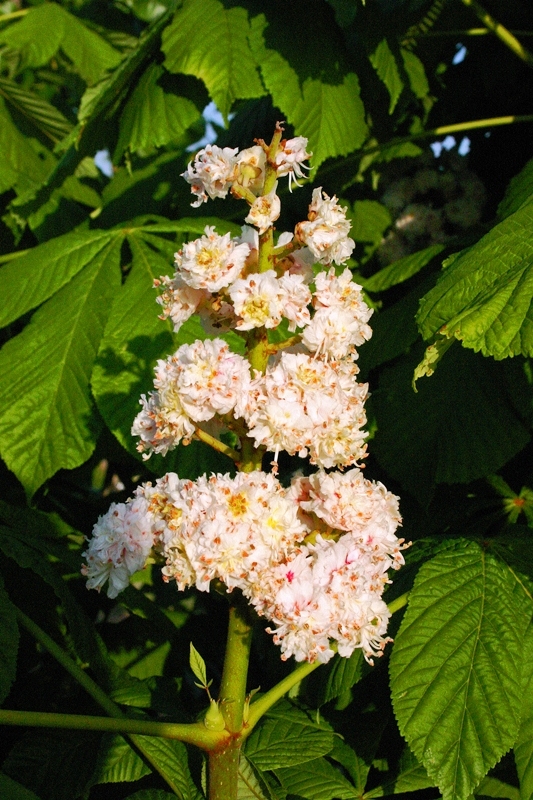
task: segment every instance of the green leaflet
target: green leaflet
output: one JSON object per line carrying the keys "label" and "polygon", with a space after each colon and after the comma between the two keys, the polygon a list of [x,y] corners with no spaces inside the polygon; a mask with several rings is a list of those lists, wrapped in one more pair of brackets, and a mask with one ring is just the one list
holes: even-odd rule
{"label": "green leaflet", "polygon": [[184,744],[179,741],[146,736],[132,735],[130,740],[141,748],[144,756],[153,764],[157,765],[157,770],[165,779],[180,800],[201,800],[202,796],[192,780],[188,765],[187,750]]}
{"label": "green leaflet", "polygon": [[150,769],[122,736],[111,734],[105,734],[102,739],[95,769],[91,779],[92,784],[129,782],[138,780],[145,775],[150,774]]}
{"label": "green leaflet", "polygon": [[328,754],[330,759],[334,760],[341,764],[348,773],[354,784],[357,798],[363,795],[370,767],[370,763],[366,763],[354,750],[338,737],[335,737],[333,750]]}
{"label": "green leaflet", "polygon": [[435,244],[410,255],[404,257],[394,262],[368,278],[363,279],[359,279],[366,291],[375,292],[380,292],[405,281],[412,277],[422,269],[445,248],[443,244]]}
{"label": "green leaflet", "polygon": [[533,158],[526,163],[522,170],[515,176],[510,181],[503,198],[498,207],[497,216],[501,221],[516,211],[527,201],[528,201],[533,193]]}
{"label": "green leaflet", "polygon": [[258,97],[265,94],[256,69],[256,63],[248,43],[249,24],[247,11],[243,8],[235,7],[226,10],[219,0],[185,0],[172,22],[164,31],[162,49],[166,56],[164,66],[171,72],[193,75],[204,82],[212,98],[226,119],[235,100]]}
{"label": "green leaflet", "polygon": [[7,109],[4,98],[0,96],[0,145],[2,156],[0,163],[0,193],[4,192],[13,187],[18,194],[36,187],[40,181],[45,179],[54,163],[54,157],[36,140],[24,136],[15,125]]}
{"label": "green leaflet", "polygon": [[0,367],[4,379],[0,399],[0,445],[5,462],[17,476],[31,496],[43,482],[61,468],[73,468],[87,459],[94,447],[98,425],[94,417],[89,389],[90,376],[111,303],[120,283],[119,261],[121,238],[117,236],[98,252],[89,265],[77,275],[36,312],[28,326],[17,336],[6,343],[0,353]]}
{"label": "green leaflet", "polygon": [[111,232],[96,229],[91,231],[75,231],[37,246],[25,255],[13,260],[0,268],[0,278],[5,295],[0,310],[0,327],[7,325],[48,299],[97,256],[109,244],[109,240],[117,236],[116,230]]}
{"label": "green leaflet", "polygon": [[389,211],[384,205],[374,200],[362,200],[354,202],[352,208],[347,208],[347,217],[351,223],[350,237],[357,242],[371,243],[365,247],[364,257],[360,255],[359,247],[355,250],[355,255],[359,261],[364,263],[371,255],[379,245],[387,228],[391,225],[392,219]]}
{"label": "green leaflet", "polygon": [[406,747],[400,759],[397,774],[393,777],[365,794],[365,800],[371,800],[375,798],[397,794],[407,793],[434,786],[434,782],[429,778],[426,770],[423,765],[419,762],[409,749]]}
{"label": "green leaflet", "polygon": [[354,786],[334,767],[325,758],[319,758],[305,763],[305,769],[297,767],[291,767],[275,770],[276,775],[285,790],[290,794],[305,798],[309,800],[352,800],[357,797]]}
{"label": "green leaflet", "polygon": [[108,44],[106,40],[85,26],[81,21],[55,2],[50,2],[30,9],[29,13],[20,21],[0,30],[0,42],[5,43],[22,52],[23,64],[27,67],[37,67],[46,64],[55,54],[60,47],[76,66],[82,78],[88,83],[93,83],[101,77],[105,71],[117,65],[121,59],[121,54]]}
{"label": "green leaflet", "polygon": [[[312,37],[306,30],[306,44],[290,62],[279,52],[267,46],[271,25],[291,25],[280,16],[278,20],[268,21],[262,13],[251,21],[250,45],[259,62],[263,80],[267,89],[272,95],[273,103],[281,109],[286,118],[294,127],[296,135],[303,135],[309,139],[308,150],[313,153],[311,164],[315,171],[326,158],[348,154],[362,145],[368,133],[358,79],[354,72],[341,72],[337,64],[328,66],[327,77],[320,80],[312,76],[314,72],[311,63],[313,58]],[[309,19],[307,24],[317,24],[316,20]],[[319,60],[323,58],[322,51]]]}
{"label": "green leaflet", "polygon": [[418,393],[414,394],[411,383],[415,366],[422,358],[418,347],[396,364],[383,370],[379,387],[371,396],[379,430],[372,444],[372,452],[390,475],[427,504],[434,483],[465,483],[495,472],[527,444],[531,436],[515,409],[514,395],[528,397],[530,391],[517,363],[508,374],[504,366],[480,357],[455,345],[447,352],[432,378],[420,380],[417,385]]}
{"label": "green leaflet", "polygon": [[[19,633],[14,606],[13,606],[5,589],[2,577],[0,575],[0,627],[2,631],[2,640],[0,652],[0,704],[8,696],[11,686],[16,677],[17,665],[17,658],[19,638]],[[1,775],[0,777],[0,787],[1,785]]]}
{"label": "green leaflet", "polygon": [[533,233],[533,199],[530,199],[496,226],[472,247],[456,255],[443,273],[434,289],[422,299],[417,320],[422,335],[426,340],[438,333],[459,339],[466,347],[500,359],[520,354],[533,356]]}
{"label": "green leaflet", "polygon": [[369,55],[369,59],[377,74],[380,79],[385,85],[390,95],[389,114],[392,114],[400,96],[404,86],[395,57],[391,50],[386,38],[383,38],[380,42],[375,50]]}
{"label": "green leaflet", "polygon": [[394,645],[390,666],[393,706],[400,729],[412,750],[438,785],[445,800],[466,800],[486,773],[514,743],[518,731],[522,698],[521,660],[524,636],[533,608],[530,599],[517,589],[516,584],[508,570],[473,542],[458,541],[455,547],[443,552],[421,567],[410,595],[409,606]]}
{"label": "green leaflet", "polygon": [[419,99],[425,98],[429,93],[429,86],[423,63],[413,52],[401,47],[401,55],[403,60],[403,64],[409,80],[410,87],[414,95]]}
{"label": "green leaflet", "polygon": [[36,794],[5,774],[0,772],[0,792],[2,796],[11,800],[39,800]]}
{"label": "green leaflet", "polygon": [[258,769],[262,770],[275,769],[304,763],[330,752],[333,746],[333,732],[320,727],[312,722],[303,712],[299,712],[295,709],[289,709],[286,713],[269,716],[260,724],[256,727],[247,741],[245,751],[247,756]]}
{"label": "green leaflet", "polygon": [[12,106],[25,116],[35,126],[55,143],[69,133],[73,126],[61,112],[39,95],[24,89],[16,82],[0,76],[0,93],[8,102]]}
{"label": "green leaflet", "polygon": [[271,800],[272,796],[265,785],[260,780],[249,760],[241,753],[239,764],[238,789],[237,800]]}
{"label": "green leaflet", "polygon": [[115,153],[115,158],[120,157],[125,150],[140,151],[178,142],[188,128],[200,118],[200,112],[192,101],[169,92],[165,92],[159,82],[166,72],[160,65],[153,63],[148,66],[127,102],[121,117],[120,134]]}
{"label": "green leaflet", "polygon": [[[523,692],[521,706],[521,722],[517,739],[514,745],[514,755],[520,786],[520,800],[530,800],[533,794],[533,674],[525,676],[523,683]],[[533,653],[533,626],[530,626],[524,638],[524,660],[531,666]]]}
{"label": "green leaflet", "polygon": [[334,658],[317,672],[314,682],[318,685],[317,694],[314,700],[317,706],[325,704],[347,692],[352,686],[360,680],[362,669],[362,650],[356,649],[349,658],[342,658],[338,656]]}

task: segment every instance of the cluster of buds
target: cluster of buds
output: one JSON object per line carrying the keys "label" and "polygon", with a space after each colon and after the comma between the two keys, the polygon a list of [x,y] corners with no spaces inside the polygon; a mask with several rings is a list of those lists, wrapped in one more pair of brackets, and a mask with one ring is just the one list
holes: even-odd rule
{"label": "cluster of buds", "polygon": [[[175,274],[158,279],[163,316],[172,320],[176,331],[195,312],[212,338],[184,345],[156,365],[154,390],[140,400],[142,408],[131,428],[144,459],[197,437],[232,458],[240,472],[187,481],[170,472],[154,484],[144,484],[126,504],[114,504],[98,522],[85,555],[89,588],[106,586],[109,597],[116,597],[153,550],[164,558],[163,577],[182,590],[193,585],[202,592],[222,583],[227,592],[240,591],[260,616],[265,617],[283,658],[327,662],[337,650],[344,657],[360,647],[368,661],[384,650],[389,612],[382,598],[388,570],[403,565],[403,541],[394,535],[400,521],[397,498],[380,484],[364,479],[361,466],[366,453],[365,410],[368,385],[357,382],[357,347],[371,337],[370,311],[349,269],[334,270],[348,259],[354,247],[344,209],[319,189],[314,190],[307,220],[274,239],[274,224],[280,213],[278,179],[288,174],[290,183],[304,176],[307,140],[301,137],[284,141],[280,124],[269,146],[262,141],[245,151],[210,146],[198,154],[184,175],[199,205],[208,199],[233,194],[247,201],[250,209],[240,236],[218,235],[212,227],[176,253]],[[276,478],[279,451],[308,458],[319,470],[309,477],[295,477],[287,489]],[[231,329],[242,338],[244,354],[233,352],[222,336]],[[273,453],[272,473],[261,471],[264,453]],[[229,430],[238,444],[233,449],[223,443],[220,433]],[[349,468],[347,472],[325,470]]]}

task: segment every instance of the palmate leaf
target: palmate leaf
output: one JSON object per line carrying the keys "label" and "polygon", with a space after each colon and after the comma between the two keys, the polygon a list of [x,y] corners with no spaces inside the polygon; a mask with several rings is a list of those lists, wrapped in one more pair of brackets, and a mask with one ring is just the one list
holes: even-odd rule
{"label": "palmate leaf", "polygon": [[47,63],[56,53],[60,47],[77,68],[82,78],[89,83],[93,83],[99,79],[105,71],[117,65],[121,59],[121,54],[108,44],[106,40],[84,25],[79,19],[55,2],[50,2],[30,9],[25,17],[0,31],[0,42],[21,51],[24,67],[38,67]]}
{"label": "palmate leaf", "polygon": [[391,50],[386,38],[383,38],[380,42],[375,50],[369,55],[369,59],[377,74],[380,79],[385,85],[390,95],[389,114],[393,112],[404,86],[396,60]]}
{"label": "palmate leaf", "polygon": [[0,628],[2,631],[2,639],[0,653],[0,705],[9,693],[12,684],[16,677],[17,663],[17,657],[19,638],[19,633],[15,610],[4,587],[3,579],[0,575]]}
{"label": "palmate leaf", "polygon": [[[296,135],[302,135],[309,139],[308,149],[313,152],[312,165],[315,171],[325,159],[348,154],[362,145],[368,133],[358,80],[354,72],[340,72],[338,68],[331,67],[332,73],[331,78],[320,80],[310,75],[313,51],[307,52],[311,37],[306,30],[306,44],[301,47],[302,56],[306,61],[305,65],[298,64],[298,68],[277,51],[266,46],[269,30],[269,23],[263,13],[252,20],[250,39],[252,49],[259,63],[263,80],[272,97],[273,103],[280,108],[286,118],[294,127]],[[277,25],[284,24],[281,17]]]}
{"label": "palmate leaf", "polygon": [[523,638],[529,623],[533,606],[507,568],[472,542],[458,541],[454,548],[449,548],[421,567],[410,596],[409,606],[396,639],[390,663],[392,697],[395,714],[401,731],[413,752],[439,787],[445,800],[466,800],[487,772],[515,742],[520,722],[520,708],[522,700],[522,665]]}
{"label": "palmate leaf", "polygon": [[210,95],[223,115],[227,117],[235,100],[260,97],[265,93],[257,73],[256,64],[248,43],[249,25],[247,11],[240,7],[225,9],[220,0],[185,0],[172,22],[164,31],[162,49],[166,57],[164,65],[171,72],[193,75],[204,82]]}
{"label": "palmate leaf", "polygon": [[371,450],[380,463],[389,473],[423,502],[428,502],[434,483],[465,483],[495,472],[530,441],[530,433],[516,409],[514,396],[526,398],[530,396],[530,390],[519,364],[499,364],[455,345],[445,355],[434,376],[421,379],[417,385],[418,393],[414,394],[411,383],[414,369],[422,354],[418,347],[396,364],[383,370],[379,387],[373,393],[373,405],[378,424],[378,430]]}
{"label": "palmate leaf", "polygon": [[428,339],[438,334],[459,339],[466,347],[500,359],[521,354],[525,356],[533,356],[533,197],[496,226],[472,247],[452,257],[434,289],[422,299],[417,320],[423,338]]}
{"label": "palmate leaf", "polygon": [[116,234],[97,254],[88,266],[77,275],[36,312],[29,325],[17,336],[6,343],[0,353],[0,367],[4,379],[0,395],[0,446],[5,462],[23,484],[29,496],[60,468],[73,468],[87,459],[94,448],[98,426],[92,408],[89,385],[91,371],[113,298],[120,284],[119,264],[121,236]]}
{"label": "palmate leaf", "polygon": [[285,790],[290,794],[310,800],[353,800],[357,797],[354,786],[334,767],[324,757],[307,762],[304,769],[297,767],[291,767],[275,770],[276,775]]}
{"label": "palmate leaf", "polygon": [[159,82],[165,72],[162,66],[152,63],[145,71],[127,102],[122,115],[119,138],[114,156],[119,156],[128,148],[133,151],[150,149],[179,141],[187,129],[201,117],[200,112],[192,101],[163,90]]}

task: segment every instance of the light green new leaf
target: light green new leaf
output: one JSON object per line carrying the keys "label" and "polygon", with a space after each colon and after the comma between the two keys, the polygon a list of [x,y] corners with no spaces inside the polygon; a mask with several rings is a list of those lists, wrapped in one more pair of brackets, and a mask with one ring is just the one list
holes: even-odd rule
{"label": "light green new leaf", "polygon": [[121,115],[120,133],[115,153],[118,157],[127,149],[134,151],[160,147],[179,140],[188,128],[198,120],[201,114],[192,101],[163,90],[159,82],[165,71],[162,66],[154,63],[148,67],[139,80]]}
{"label": "light green new leaf", "polygon": [[0,193],[4,192],[13,187],[19,193],[36,187],[40,181],[44,180],[54,165],[54,157],[36,140],[25,137],[14,124],[6,106],[4,99],[0,96],[0,148],[2,155],[0,162]]}
{"label": "light green new leaf", "polygon": [[419,272],[423,268],[444,249],[444,244],[434,244],[424,249],[400,259],[389,265],[370,277],[369,278],[359,279],[365,290],[372,292],[379,292],[384,291],[409,279]]}
{"label": "light green new leaf", "polygon": [[354,787],[339,771],[323,758],[307,762],[304,770],[300,767],[292,767],[276,769],[275,773],[285,790],[290,794],[310,800],[355,800],[358,796]]}
{"label": "light green new leaf", "polygon": [[409,79],[410,87],[413,93],[418,99],[422,99],[429,94],[429,86],[423,63],[413,52],[401,47],[401,54],[405,70]]}
{"label": "light green new leaf", "polygon": [[56,143],[70,132],[73,126],[61,112],[43,98],[23,88],[16,82],[4,77],[0,77],[0,95],[4,97],[11,106],[15,108],[52,141]]}
{"label": "light green new leaf", "polygon": [[520,173],[514,176],[509,183],[504,196],[498,207],[497,214],[498,218],[502,220],[519,209],[533,194],[533,158],[526,163]]}
{"label": "light green new leaf", "polygon": [[121,59],[120,53],[110,46],[106,40],[84,25],[79,19],[55,2],[51,2],[31,8],[26,16],[20,21],[0,31],[0,42],[4,42],[12,47],[21,51],[25,66],[36,67],[46,64],[55,54],[60,47],[77,68],[82,78],[89,83],[93,83],[101,77],[105,71],[117,65]]}
{"label": "light green new leaf", "polygon": [[3,288],[4,296],[0,311],[0,327],[7,325],[28,311],[36,307],[48,299],[82,269],[102,252],[116,233],[97,229],[92,231],[74,231],[39,245],[25,255],[13,260],[0,268],[0,281]]}
{"label": "light green new leaf", "polygon": [[456,337],[466,347],[500,359],[520,354],[527,356],[533,355],[533,197],[516,211],[498,224],[472,247],[459,253],[444,271],[435,288],[422,299],[417,320],[422,336],[427,339],[439,333],[449,338]]}
{"label": "light green new leaf", "polygon": [[187,750],[183,742],[153,737],[133,735],[130,739],[141,748],[144,756],[148,758],[151,763],[157,766],[157,771],[161,774],[180,800],[201,800],[202,796],[193,781],[188,766]]}
{"label": "light green new leaf", "polygon": [[135,781],[150,773],[150,769],[122,736],[118,735],[107,734],[102,739],[95,769],[90,784],[117,783]]}
{"label": "light green new leaf", "polygon": [[190,649],[189,664],[193,673],[204,688],[207,684],[207,680],[206,665],[204,660],[200,654],[194,646],[192,642],[190,642]]}
{"label": "light green new leaf", "polygon": [[441,553],[421,567],[409,598],[409,606],[395,641],[390,666],[393,706],[400,730],[414,753],[440,788],[445,800],[466,800],[487,772],[514,743],[519,728],[522,697],[521,660],[524,636],[531,614],[531,603],[519,595],[507,569],[473,542],[458,541],[455,547]]}
{"label": "light green new leaf", "polygon": [[369,60],[376,71],[379,78],[385,85],[390,95],[389,114],[393,112],[404,86],[395,57],[385,37],[380,42],[374,52],[369,55]]}
{"label": "light green new leaf", "polygon": [[304,763],[330,752],[333,746],[333,733],[312,723],[304,714],[298,713],[294,709],[285,714],[266,718],[263,723],[254,729],[246,744],[246,755],[259,770],[275,769]]}
{"label": "light green new leaf", "polygon": [[90,264],[37,311],[29,325],[17,336],[6,343],[0,353],[0,367],[3,377],[3,387],[0,391],[0,446],[4,460],[23,484],[30,495],[48,478],[61,468],[74,468],[87,459],[94,448],[97,430],[89,389],[90,374],[112,301],[120,283],[119,264],[121,237],[117,236],[98,252]]}
{"label": "light green new leaf", "polygon": [[2,639],[0,649],[0,705],[9,693],[12,684],[16,677],[17,663],[17,657],[19,638],[19,633],[14,606],[11,602],[7,593],[4,588],[4,583],[0,575],[0,628],[2,631]]}
{"label": "light green new leaf", "polygon": [[247,11],[240,7],[225,9],[220,0],[184,0],[182,7],[178,10],[172,22],[164,31],[162,49],[166,56],[164,66],[171,72],[193,75],[204,82],[212,98],[226,119],[235,100],[260,97],[264,91],[257,73],[256,64],[248,43],[249,25]]}
{"label": "light green new leaf", "polygon": [[309,141],[308,148],[313,154],[311,163],[315,171],[326,158],[346,155],[362,145],[368,133],[358,79],[354,73],[337,74],[331,83],[313,78],[300,76],[296,70],[281,54],[266,46],[264,33],[269,28],[265,17],[262,13],[251,21],[250,44],[259,63],[263,80],[272,97],[274,105],[279,107],[287,119],[294,127],[296,135],[306,136]]}
{"label": "light green new leaf", "polygon": [[40,800],[35,793],[20,784],[4,773],[0,772],[0,795],[8,800]]}

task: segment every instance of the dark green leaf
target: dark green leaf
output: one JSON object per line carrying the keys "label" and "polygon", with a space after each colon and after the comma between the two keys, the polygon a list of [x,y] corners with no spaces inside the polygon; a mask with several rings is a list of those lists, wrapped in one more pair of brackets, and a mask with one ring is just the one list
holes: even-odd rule
{"label": "dark green leaf", "polygon": [[275,773],[284,788],[291,794],[311,800],[355,800],[358,796],[353,785],[348,782],[339,771],[323,758],[319,758],[305,763],[305,769],[294,767],[276,769]]}
{"label": "dark green leaf", "polygon": [[125,800],[175,800],[175,794],[171,794],[163,790],[151,789],[147,789],[138,791],[133,794],[128,796]]}
{"label": "dark green leaf", "polygon": [[144,755],[156,766],[158,771],[181,800],[199,800],[202,796],[192,780],[188,765],[187,750],[184,744],[180,741],[164,739],[154,737],[131,735],[131,740],[141,748]]}
{"label": "dark green leaf", "polygon": [[164,30],[162,49],[166,56],[165,67],[172,72],[193,75],[203,81],[217,106],[226,118],[235,99],[260,97],[264,93],[256,68],[256,64],[248,43],[249,24],[246,9],[239,7],[225,9],[220,0],[202,0],[201,4],[193,0],[184,0],[182,7],[178,10],[171,24]]}
{"label": "dark green leaf", "polygon": [[239,772],[237,800],[271,800],[271,795],[268,789],[260,779],[249,760],[241,753],[239,763]]}
{"label": "dark green leaf", "polygon": [[6,800],[39,800],[36,794],[8,776],[0,772],[0,792],[2,797],[6,798]]}
{"label": "dark green leaf", "polygon": [[[520,800],[530,800],[533,794],[533,673],[530,669],[530,673],[523,682],[523,692],[521,704],[521,722],[517,739],[514,745],[514,755],[520,786]],[[533,628],[531,624],[524,639],[524,660],[531,666],[533,654]]]}
{"label": "dark green leaf", "polygon": [[396,60],[385,37],[383,38],[378,45],[374,52],[370,54],[369,58],[380,79],[385,85],[390,95],[389,114],[392,114],[403,89],[403,83]]}
{"label": "dark green leaf", "polygon": [[398,771],[394,778],[388,780],[365,794],[365,800],[396,794],[401,794],[419,790],[434,786],[434,782],[430,779],[425,768],[416,758],[407,747],[403,753],[398,766]]}
{"label": "dark green leaf", "polygon": [[151,770],[122,736],[109,734],[102,737],[96,766],[91,779],[92,784],[129,782],[138,780],[145,775],[150,774]]}
{"label": "dark green leaf", "polygon": [[73,468],[87,459],[94,448],[97,427],[93,413],[89,387],[90,374],[112,301],[120,282],[119,261],[121,239],[116,237],[97,253],[88,266],[65,286],[38,311],[23,332],[6,343],[0,354],[0,367],[4,378],[3,391],[0,395],[0,443],[4,460],[23,484],[30,495],[48,478],[61,468]]}
{"label": "dark green leaf", "polygon": [[524,203],[528,201],[533,193],[533,159],[530,159],[520,172],[512,178],[507,188],[504,196],[498,207],[497,214],[499,219],[502,220],[517,211]]}
{"label": "dark green leaf", "polygon": [[437,333],[459,339],[467,347],[499,359],[520,354],[533,356],[533,234],[533,200],[529,200],[495,227],[472,247],[458,254],[444,271],[435,288],[422,299],[417,321],[423,337],[429,339]]}
{"label": "dark green leaf", "polygon": [[0,76],[0,93],[8,102],[28,119],[41,131],[51,139],[54,144],[70,132],[73,126],[60,111],[41,97],[23,88],[16,82]]}
{"label": "dark green leaf", "polygon": [[4,588],[4,583],[0,575],[0,628],[2,631],[2,636],[0,654],[0,705],[8,695],[12,684],[16,677],[17,665],[17,657],[19,638],[19,632],[16,617],[15,609],[9,598],[7,593]]}
{"label": "dark green leaf", "polygon": [[514,743],[520,722],[521,687],[521,658],[524,634],[529,623],[532,607],[528,598],[518,592],[506,569],[474,543],[457,541],[455,550],[449,549],[421,567],[409,598],[409,606],[396,639],[390,663],[393,705],[400,729],[412,750],[438,785],[445,799],[466,800],[486,773]]}
{"label": "dark green leaf", "polygon": [[378,431],[372,445],[372,452],[389,473],[423,502],[428,502],[433,483],[465,483],[495,472],[527,444],[531,436],[515,409],[511,394],[530,396],[530,390],[517,365],[509,378],[504,366],[476,355],[455,345],[445,355],[433,377],[420,380],[417,385],[418,393],[414,393],[411,385],[414,367],[421,360],[419,348],[396,364],[383,370],[379,388],[373,392],[373,406],[377,417]]}
{"label": "dark green leaf", "polygon": [[341,764],[348,773],[354,784],[356,792],[358,797],[363,795],[370,767],[354,750],[338,737],[335,737],[333,750],[328,755],[329,758],[336,761]]}
{"label": "dark green leaf", "polygon": [[0,96],[0,145],[2,156],[0,163],[0,193],[4,192],[13,187],[19,194],[35,187],[46,178],[54,164],[54,158],[46,149],[35,140],[24,137],[13,122],[6,106],[4,99]]}
{"label": "dark green leaf", "polygon": [[179,141],[187,129],[199,119],[200,113],[192,101],[163,90],[159,82],[165,71],[159,64],[151,64],[140,78],[122,113],[119,139],[115,153],[119,156],[126,150],[140,151],[162,146]]}
{"label": "dark green leaf", "polygon": [[253,731],[246,744],[246,755],[259,770],[264,770],[304,763],[328,753],[333,748],[333,735],[331,731],[321,728],[296,709],[289,709],[286,713],[267,718]]}
{"label": "dark green leaf", "polygon": [[317,705],[322,705],[340,696],[351,689],[354,684],[357,683],[361,676],[362,664],[362,651],[357,648],[349,658],[342,658],[337,656],[327,665],[318,672],[317,681],[319,687],[318,692],[318,696],[313,698]]}

